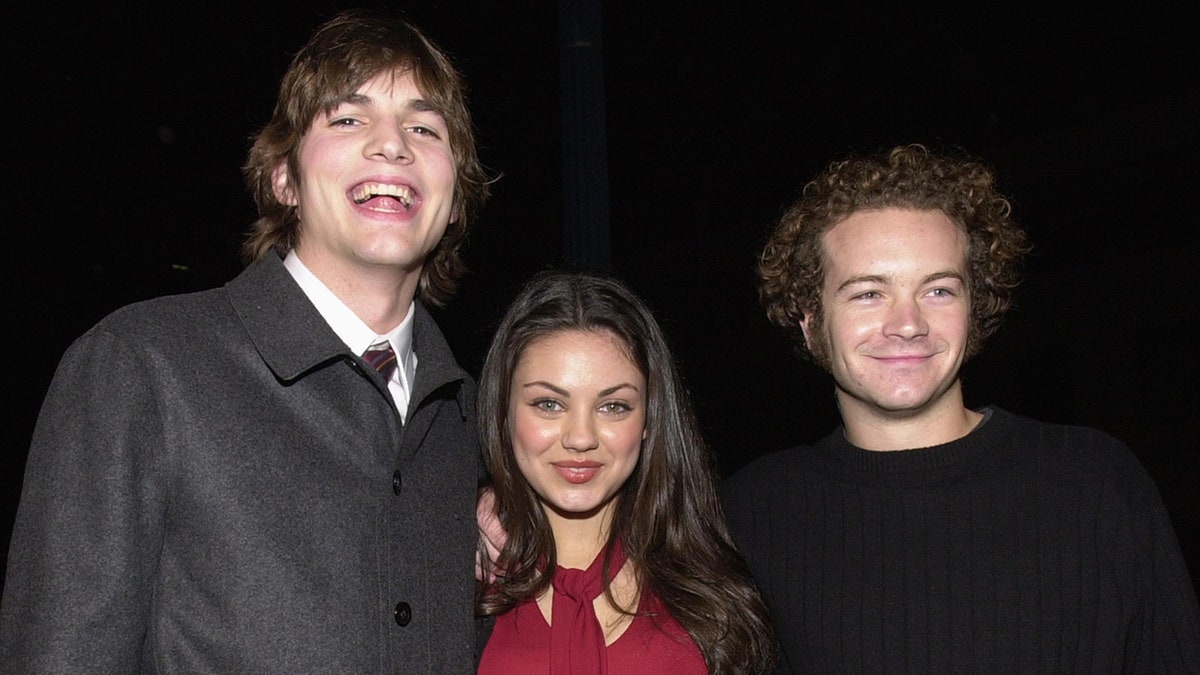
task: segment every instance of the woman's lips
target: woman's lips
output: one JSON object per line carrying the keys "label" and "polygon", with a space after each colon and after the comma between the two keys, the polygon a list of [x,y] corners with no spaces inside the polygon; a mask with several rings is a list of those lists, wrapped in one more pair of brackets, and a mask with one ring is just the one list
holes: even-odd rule
{"label": "woman's lips", "polygon": [[572,484],[581,484],[586,483],[594,478],[599,471],[602,465],[597,462],[564,462],[552,464],[555,469],[563,479]]}

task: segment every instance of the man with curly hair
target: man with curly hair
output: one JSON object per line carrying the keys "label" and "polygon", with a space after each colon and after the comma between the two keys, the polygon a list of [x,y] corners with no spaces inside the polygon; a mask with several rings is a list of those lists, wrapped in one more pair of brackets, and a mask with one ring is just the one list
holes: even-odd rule
{"label": "man with curly hair", "polygon": [[771,454],[752,462],[722,485],[727,517],[775,622],[789,670],[808,673],[1200,672],[1200,610],[1177,540],[1155,484],[1130,450],[1118,440],[1094,429],[1044,424],[991,405],[975,410],[965,407],[959,370],[997,328],[1011,301],[1029,245],[987,166],[969,157],[910,145],[833,163],[811,182],[775,227],[759,260],[760,296],[769,318],[792,335],[799,349],[832,375],[843,425],[814,445]]}
{"label": "man with curly hair", "polygon": [[459,366],[426,306],[446,303],[464,269],[459,250],[489,187],[478,159],[460,75],[447,56],[416,27],[395,14],[348,10],[322,25],[295,56],[282,81],[273,117],[257,135],[244,171],[261,215],[244,249],[251,264],[223,288],[138,303],[111,314],[73,344],[60,364],[36,425],[10,549],[0,625],[0,671],[7,673],[457,673],[473,671],[473,511],[479,462],[473,378]]}

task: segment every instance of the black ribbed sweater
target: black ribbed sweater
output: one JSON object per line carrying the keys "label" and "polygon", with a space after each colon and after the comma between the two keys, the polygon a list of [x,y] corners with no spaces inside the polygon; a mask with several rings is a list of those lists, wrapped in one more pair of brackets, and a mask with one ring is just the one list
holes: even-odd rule
{"label": "black ribbed sweater", "polygon": [[722,484],[728,522],[771,612],[790,670],[805,673],[1200,673],[1200,611],[1172,526],[1153,481],[1126,445],[1094,429],[1043,424],[991,407],[984,422],[965,438],[940,446],[896,452],[871,452],[849,445],[841,428],[812,447],[800,447],[759,458]]}

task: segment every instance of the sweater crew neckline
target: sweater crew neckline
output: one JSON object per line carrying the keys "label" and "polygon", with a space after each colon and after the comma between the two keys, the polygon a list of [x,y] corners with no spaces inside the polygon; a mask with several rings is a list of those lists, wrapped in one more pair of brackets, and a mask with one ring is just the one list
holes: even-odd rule
{"label": "sweater crew neckline", "polygon": [[855,446],[846,439],[844,426],[839,428],[813,448],[833,472],[852,475],[857,479],[879,484],[890,484],[897,487],[933,485],[960,480],[963,476],[984,471],[995,464],[999,454],[1003,452],[1012,424],[1011,414],[993,406],[978,410],[984,417],[976,427],[964,437],[947,443],[926,447],[894,451],[872,451]]}

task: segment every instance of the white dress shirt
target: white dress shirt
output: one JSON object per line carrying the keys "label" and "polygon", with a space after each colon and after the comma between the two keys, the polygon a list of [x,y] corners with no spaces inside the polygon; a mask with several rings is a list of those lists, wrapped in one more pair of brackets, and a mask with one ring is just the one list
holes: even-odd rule
{"label": "white dress shirt", "polygon": [[417,357],[412,346],[413,322],[413,307],[411,303],[403,322],[385,334],[377,334],[308,269],[292,250],[284,259],[284,265],[306,295],[334,331],[354,354],[362,355],[371,345],[386,339],[396,354],[398,366],[389,379],[388,386],[402,420],[407,421],[407,411],[417,364]]}

